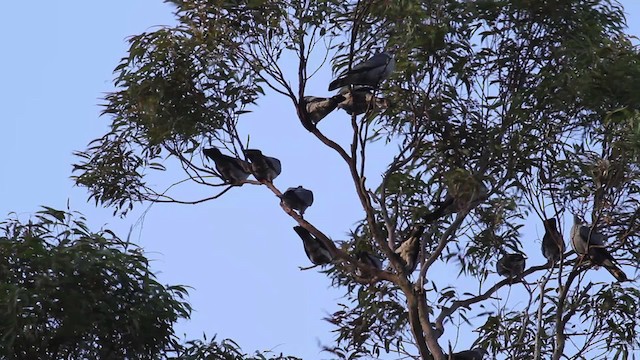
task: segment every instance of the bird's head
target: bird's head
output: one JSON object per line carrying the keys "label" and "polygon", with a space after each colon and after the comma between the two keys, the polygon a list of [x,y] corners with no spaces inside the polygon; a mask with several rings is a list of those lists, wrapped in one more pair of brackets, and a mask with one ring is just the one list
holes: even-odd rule
{"label": "bird's head", "polygon": [[486,349],[478,347],[477,347],[472,350],[475,352],[483,356],[488,355],[488,351]]}
{"label": "bird's head", "polygon": [[549,218],[551,219],[547,219],[543,220],[543,224],[545,225],[545,228],[556,228],[557,223],[556,218]]}
{"label": "bird's head", "polygon": [[218,148],[212,147],[213,148],[209,148],[203,149],[203,154],[210,157],[214,157],[218,156],[222,154],[220,150]]}
{"label": "bird's head", "polygon": [[580,216],[576,214],[573,214],[574,224],[581,224],[582,222],[582,220]]}
{"label": "bird's head", "polygon": [[253,157],[257,157],[262,156],[262,152],[260,150],[256,149],[246,149],[244,152],[245,156],[249,157],[249,158]]}

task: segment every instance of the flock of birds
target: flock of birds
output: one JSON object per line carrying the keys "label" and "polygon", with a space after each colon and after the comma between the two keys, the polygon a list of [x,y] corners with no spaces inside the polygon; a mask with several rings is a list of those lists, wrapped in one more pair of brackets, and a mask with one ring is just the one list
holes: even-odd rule
{"label": "flock of birds", "polygon": [[[579,263],[587,262],[593,266],[602,266],[612,274],[617,281],[622,282],[627,281],[628,277],[620,268],[611,254],[606,247],[607,236],[599,232],[595,226],[584,223],[580,217],[574,214],[573,217],[574,222],[570,231],[570,237],[572,248],[579,257]],[[549,263],[554,264],[561,260],[565,251],[565,245],[562,234],[557,230],[557,223],[555,218],[543,220],[545,231],[542,241],[542,253]],[[519,278],[524,271],[526,257],[520,253],[515,253],[511,254],[507,254],[500,258],[497,263],[497,273],[512,279]]]}
{"label": "flock of birds", "polygon": [[[330,97],[305,96],[303,100],[308,119],[315,125],[336,108],[344,109],[349,115],[359,115],[368,111],[386,109],[389,105],[385,98],[375,97],[375,92],[382,81],[389,77],[395,67],[395,63],[392,52],[382,52],[355,66],[341,75],[329,84],[329,91],[341,88],[337,95]],[[225,182],[231,185],[242,185],[251,174],[261,183],[271,183],[281,172],[281,162],[276,158],[263,155],[261,151],[256,149],[248,149],[243,152],[247,161],[224,154],[217,148],[203,149],[203,154],[214,162],[218,173]],[[574,222],[570,235],[572,247],[579,257],[579,261],[589,261],[592,265],[605,267],[619,282],[628,280],[626,275],[619,267],[605,245],[607,237],[601,233],[592,225],[584,224],[578,216],[574,214]],[[406,275],[413,273],[417,267],[421,240],[425,226],[420,224],[413,227],[407,240],[400,244],[395,252],[403,265],[403,270]],[[294,230],[302,241],[306,255],[314,265],[323,265],[331,263],[333,259],[332,253],[323,242],[302,226],[294,226]],[[565,244],[562,236],[558,230],[555,218],[543,220],[545,232],[542,242],[542,253],[549,263],[554,264],[561,260],[565,251]],[[488,190],[481,184],[479,191],[472,199],[461,200],[449,195],[437,209],[423,218],[427,223],[456,212],[466,206],[474,206],[488,197]],[[289,188],[279,196],[282,205],[290,209],[297,210],[302,218],[306,209],[313,204],[313,193],[301,186]],[[497,273],[512,280],[520,279],[525,269],[526,257],[521,253],[513,253],[502,256],[497,262]],[[452,354],[453,360],[481,360],[486,353],[486,349],[476,348]],[[369,266],[381,270],[383,265],[380,259],[365,251],[361,251],[356,254],[357,259]]]}

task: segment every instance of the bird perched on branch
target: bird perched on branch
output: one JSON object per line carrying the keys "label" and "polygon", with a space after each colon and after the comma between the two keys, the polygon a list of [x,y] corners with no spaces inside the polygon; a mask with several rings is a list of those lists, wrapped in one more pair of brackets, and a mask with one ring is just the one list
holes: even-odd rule
{"label": "bird perched on branch", "polygon": [[338,108],[345,110],[350,115],[360,115],[370,110],[373,111],[380,109],[385,109],[389,107],[389,103],[386,99],[374,96],[373,88],[366,86],[356,86],[350,90],[348,86],[341,89],[340,93],[345,99],[338,104]]}
{"label": "bird perched on branch", "polygon": [[290,187],[282,195],[278,195],[281,200],[281,203],[288,207],[288,208],[298,210],[301,216],[303,216],[306,209],[313,204],[313,193],[309,190],[305,189],[301,186],[295,187],[297,188]]}
{"label": "bird perched on branch", "polygon": [[452,354],[451,358],[454,360],[482,360],[485,355],[487,352],[485,349],[481,348],[475,348],[471,350],[467,350],[460,352]]}
{"label": "bird perched on branch", "polygon": [[571,229],[571,243],[574,250],[579,256],[587,258],[593,265],[602,266],[606,269],[620,282],[627,281],[628,279],[625,273],[616,265],[613,257],[605,247],[606,236],[598,232],[594,225],[590,226],[583,223],[578,215],[574,215],[574,223]]}
{"label": "bird perched on branch", "polygon": [[395,252],[401,259],[404,266],[403,269],[406,274],[411,274],[417,267],[417,261],[420,248],[420,242],[424,229],[424,225],[416,225],[412,230],[410,234],[408,239],[403,242],[395,251]]}
{"label": "bird perched on branch", "polygon": [[361,250],[356,253],[356,258],[361,262],[367,265],[375,268],[379,270],[382,268],[382,264],[379,258],[376,257],[367,251]]}
{"label": "bird perched on branch", "polygon": [[497,261],[496,269],[498,274],[512,279],[519,277],[525,269],[526,258],[522,254],[518,253],[513,253],[511,254],[506,254]]}
{"label": "bird perched on branch", "polygon": [[307,256],[312,263],[316,265],[322,265],[327,264],[331,262],[333,258],[329,250],[323,242],[319,239],[314,236],[306,229],[300,226],[295,226],[293,229],[298,235],[302,239],[305,252]]}
{"label": "bird perched on branch", "polygon": [[543,224],[545,228],[545,233],[542,240],[542,252],[544,256],[551,264],[555,264],[561,257],[565,250],[565,243],[563,238],[557,228],[556,218],[554,218],[543,220]]}
{"label": "bird perched on branch", "polygon": [[343,102],[346,98],[341,94],[339,94],[329,98],[324,97],[308,96],[303,97],[304,104],[304,108],[307,114],[309,120],[315,125],[316,125],[324,118],[330,113],[335,110],[339,103]]}
{"label": "bird perched on branch", "polygon": [[350,70],[343,73],[335,80],[330,83],[328,90],[330,91],[342,87],[350,85],[365,85],[377,88],[380,82],[389,77],[389,75],[395,70],[395,61],[392,52],[383,52],[376,54],[364,62],[356,65]]}
{"label": "bird perched on branch", "polygon": [[272,182],[281,172],[281,162],[276,158],[263,155],[260,150],[252,149],[248,149],[244,151],[246,157],[250,160],[252,173],[257,180],[263,183],[266,182]]}
{"label": "bird perched on branch", "polygon": [[203,154],[214,162],[218,172],[224,181],[234,185],[240,185],[250,176],[250,165],[245,161],[237,158],[222,154],[220,150],[216,148],[209,148],[207,149],[203,149]]}

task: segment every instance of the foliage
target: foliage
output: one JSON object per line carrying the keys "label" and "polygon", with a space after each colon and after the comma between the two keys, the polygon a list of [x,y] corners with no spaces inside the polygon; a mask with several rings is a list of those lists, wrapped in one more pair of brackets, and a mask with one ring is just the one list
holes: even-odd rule
{"label": "foliage", "polygon": [[[216,145],[239,157],[247,144],[237,129],[245,114],[261,95],[284,96],[292,102],[291,110],[312,136],[342,157],[364,211],[349,241],[339,245],[292,210],[286,213],[321,240],[334,254],[334,265],[325,271],[335,285],[346,288],[347,300],[328,320],[336,326],[336,344],[326,348],[343,359],[379,355],[381,350],[441,360],[451,349],[444,344],[461,332],[479,331],[476,343],[500,358],[626,358],[639,346],[638,291],[630,285],[592,282],[581,258],[567,250],[561,263],[532,265],[524,272],[525,287],[507,279],[489,284],[492,267],[502,254],[523,251],[522,229],[525,223],[556,217],[561,225],[570,213],[589,216],[598,229],[613,240],[607,247],[628,272],[639,265],[640,135],[640,53],[625,33],[622,7],[614,0],[414,1],[363,0],[354,2],[322,1],[248,0],[232,3],[220,0],[173,1],[180,25],[132,37],[129,53],[116,69],[116,91],[108,96],[104,114],[112,115],[112,130],[78,154],[76,182],[89,188],[90,197],[122,214],[139,201],[193,203],[210,200],[224,193],[200,200],[176,200],[163,189],[153,189],[143,181],[148,169],[165,169],[154,162],[164,155],[177,161],[187,177],[177,181],[229,188],[200,156],[203,146]],[[347,69],[383,48],[396,48],[397,71],[378,91],[394,105],[384,112],[350,117],[353,143],[344,149],[307,120],[303,99],[308,80],[316,74],[316,59],[331,58],[336,71]],[[369,188],[364,179],[369,144],[381,139],[398,147],[380,182]],[[394,251],[417,225],[423,227],[419,272],[407,275]],[[474,290],[452,288],[434,273],[443,266],[458,266],[460,278],[478,283]],[[510,286],[529,300],[524,304],[501,303],[495,311],[487,309],[497,290]],[[357,257],[361,250],[385,261],[382,269],[374,269]],[[267,184],[268,190],[281,194],[273,184]]]}
{"label": "foliage", "polygon": [[190,317],[190,306],[184,299],[188,292],[181,286],[163,286],[156,281],[141,250],[133,244],[122,240],[109,230],[93,232],[88,229],[82,216],[45,207],[30,222],[21,222],[17,219],[8,219],[0,224],[0,290],[0,356],[7,359],[108,359],[113,358],[146,359],[156,358],[176,342],[172,327],[178,319]]}
{"label": "foliage", "polygon": [[299,360],[299,358],[288,356],[269,354],[271,352],[256,352],[253,356],[251,355],[242,353],[238,344],[229,339],[225,339],[219,342],[214,338],[208,342],[200,340],[193,340],[182,344],[165,357],[168,360],[268,360]]}

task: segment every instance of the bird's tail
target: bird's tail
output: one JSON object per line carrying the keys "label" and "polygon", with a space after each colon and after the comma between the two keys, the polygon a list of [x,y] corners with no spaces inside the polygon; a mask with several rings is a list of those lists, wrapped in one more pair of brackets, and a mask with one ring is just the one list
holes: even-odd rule
{"label": "bird's tail", "polygon": [[607,260],[603,262],[602,266],[606,268],[619,282],[623,282],[628,280],[627,275],[615,264],[610,260],[607,259]]}
{"label": "bird's tail", "polygon": [[344,78],[340,77],[330,83],[328,89],[330,91],[337,89],[346,85],[347,84],[343,84]]}

